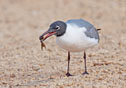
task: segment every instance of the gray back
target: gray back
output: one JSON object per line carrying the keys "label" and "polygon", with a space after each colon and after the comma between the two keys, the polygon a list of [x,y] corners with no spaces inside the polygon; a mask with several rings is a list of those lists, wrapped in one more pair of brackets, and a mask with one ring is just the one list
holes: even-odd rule
{"label": "gray back", "polygon": [[81,27],[85,27],[87,30],[88,31],[84,32],[88,37],[98,39],[99,41],[99,36],[97,30],[93,25],[86,21],[82,19],[71,19],[73,20],[69,20],[65,23],[69,24],[73,24],[81,28]]}

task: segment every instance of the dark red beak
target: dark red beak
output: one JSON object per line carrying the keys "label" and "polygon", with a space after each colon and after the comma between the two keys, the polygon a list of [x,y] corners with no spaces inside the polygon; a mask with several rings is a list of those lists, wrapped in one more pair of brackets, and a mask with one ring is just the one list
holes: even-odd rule
{"label": "dark red beak", "polygon": [[43,40],[43,41],[47,39],[49,37],[57,33],[55,32],[57,31],[51,31],[49,30],[45,32],[39,37],[39,40]]}

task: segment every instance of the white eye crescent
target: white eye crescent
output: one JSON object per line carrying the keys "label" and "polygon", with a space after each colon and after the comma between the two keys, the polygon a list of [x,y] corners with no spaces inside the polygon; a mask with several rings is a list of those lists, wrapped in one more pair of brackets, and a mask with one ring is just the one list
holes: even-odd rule
{"label": "white eye crescent", "polygon": [[59,30],[61,28],[58,26],[56,26],[56,29]]}

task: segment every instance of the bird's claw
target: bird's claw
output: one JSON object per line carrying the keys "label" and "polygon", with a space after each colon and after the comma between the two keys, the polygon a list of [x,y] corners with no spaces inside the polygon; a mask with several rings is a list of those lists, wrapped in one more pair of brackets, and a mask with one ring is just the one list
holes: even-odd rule
{"label": "bird's claw", "polygon": [[85,75],[88,74],[86,75],[90,74],[86,71],[81,74],[83,75]]}
{"label": "bird's claw", "polygon": [[72,76],[74,76],[69,73],[66,73],[66,75],[67,77]]}

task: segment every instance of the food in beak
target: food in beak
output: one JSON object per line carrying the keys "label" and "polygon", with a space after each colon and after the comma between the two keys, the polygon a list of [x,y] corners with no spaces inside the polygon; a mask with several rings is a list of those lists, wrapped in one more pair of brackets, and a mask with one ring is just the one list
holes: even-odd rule
{"label": "food in beak", "polygon": [[43,50],[43,47],[46,48],[45,44],[42,42],[49,36],[43,37],[48,34],[48,31],[44,33],[39,37],[39,39],[41,43],[41,50]]}
{"label": "food in beak", "polygon": [[46,48],[45,44],[44,44],[42,39],[40,40],[41,44],[41,49],[42,51],[44,46]]}
{"label": "food in beak", "polygon": [[41,49],[42,51],[44,46],[46,49],[46,47],[44,43],[43,42],[44,40],[43,35],[42,37],[41,35],[39,39],[41,43]]}
{"label": "food in beak", "polygon": [[39,39],[41,43],[41,49],[42,51],[44,46],[46,48],[45,44],[42,42],[45,40],[49,37],[55,34],[57,32],[50,32],[48,31],[44,33],[39,37]]}

